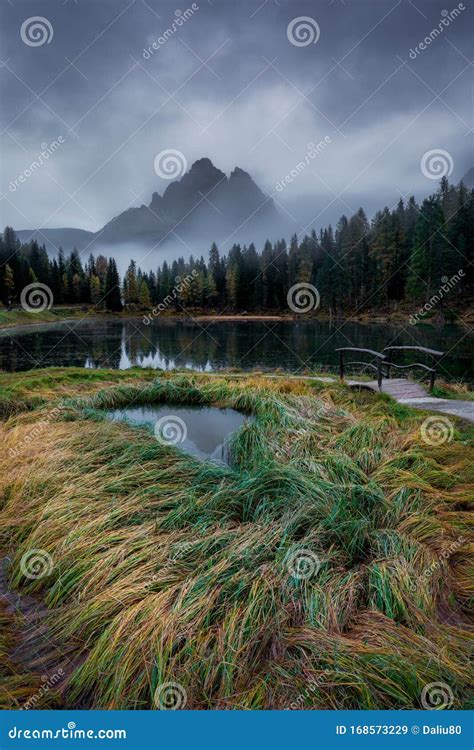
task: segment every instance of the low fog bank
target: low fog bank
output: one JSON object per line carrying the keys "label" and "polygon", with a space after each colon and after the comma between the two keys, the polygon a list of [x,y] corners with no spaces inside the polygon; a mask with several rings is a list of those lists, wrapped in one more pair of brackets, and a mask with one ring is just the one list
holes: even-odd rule
{"label": "low fog bank", "polygon": [[[317,233],[330,224],[335,228],[342,215],[349,217],[354,214],[362,207],[370,220],[386,205],[392,210],[402,196],[406,202],[412,193],[405,185],[405,192],[392,191],[377,202],[371,194],[349,193],[339,196],[330,193],[323,202],[310,195],[303,198],[293,199],[283,191],[273,196],[281,219],[270,226],[236,227],[233,232],[224,231],[218,225],[194,226],[191,231],[185,231],[178,225],[163,238],[153,235],[148,238],[142,237],[112,244],[101,242],[100,233],[95,234],[73,229],[64,230],[58,229],[22,230],[17,233],[23,243],[35,238],[40,245],[44,244],[51,258],[56,256],[60,245],[67,256],[76,246],[84,262],[91,252],[94,256],[101,254],[116,259],[119,272],[123,274],[132,258],[145,271],[155,270],[165,261],[170,262],[182,256],[187,261],[191,255],[198,258],[202,255],[207,259],[212,243],[216,242],[221,254],[227,254],[234,244],[247,245],[253,242],[259,252],[267,239],[273,243],[283,238],[289,243],[292,235],[296,233],[300,240],[314,229]],[[426,195],[416,195],[417,200],[422,200]]]}

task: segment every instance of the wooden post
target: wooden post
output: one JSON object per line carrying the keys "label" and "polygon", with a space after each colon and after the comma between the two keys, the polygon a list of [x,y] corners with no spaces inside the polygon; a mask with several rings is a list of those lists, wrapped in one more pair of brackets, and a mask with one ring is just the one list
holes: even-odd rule
{"label": "wooden post", "polygon": [[382,361],[378,356],[377,361],[377,379],[379,391],[382,391],[382,380],[383,376],[382,371]]}
{"label": "wooden post", "polygon": [[391,351],[389,348],[388,353],[386,356],[386,360],[385,364],[387,365],[387,378],[390,379],[390,375],[391,357]]}
{"label": "wooden post", "polygon": [[342,381],[344,378],[344,352],[340,350],[339,355],[339,370],[340,380]]}

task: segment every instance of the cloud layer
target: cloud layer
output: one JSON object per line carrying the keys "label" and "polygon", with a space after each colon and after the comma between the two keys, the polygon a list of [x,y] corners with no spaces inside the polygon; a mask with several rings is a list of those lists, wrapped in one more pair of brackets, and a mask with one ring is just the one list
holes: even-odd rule
{"label": "cloud layer", "polygon": [[[401,194],[427,195],[436,185],[421,173],[420,162],[425,151],[438,148],[448,151],[455,165],[450,179],[459,180],[472,164],[472,90],[469,84],[469,30],[473,21],[470,4],[412,60],[409,52],[441,22],[444,2],[420,0],[415,5],[405,2],[297,2],[201,0],[186,20],[168,0],[105,0],[70,2],[24,0],[1,7],[2,65],[0,69],[1,121],[1,221],[19,228],[73,226],[95,231],[126,207],[149,202],[152,191],[163,192],[167,183],[156,175],[153,164],[156,154],[167,147],[183,151],[189,164],[205,155],[227,174],[237,165],[248,171],[265,191],[273,192],[282,212],[292,216],[297,230],[326,223],[363,205],[370,213],[385,203],[392,205]],[[317,43],[297,47],[287,39],[288,23],[299,15],[315,19],[321,32]],[[55,32],[49,43],[28,47],[19,32],[25,19],[40,15],[49,20]],[[281,192],[274,187],[306,157],[309,143],[316,144],[327,136],[331,142]],[[43,147],[61,137],[65,142],[13,192],[9,187],[38,157]],[[147,58],[143,51],[165,35],[166,41]]]}

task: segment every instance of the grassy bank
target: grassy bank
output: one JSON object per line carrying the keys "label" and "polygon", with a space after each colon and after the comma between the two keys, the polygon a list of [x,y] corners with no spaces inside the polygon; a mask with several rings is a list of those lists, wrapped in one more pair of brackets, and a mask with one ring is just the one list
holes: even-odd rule
{"label": "grassy bank", "polygon": [[[212,377],[143,371],[94,371],[71,368],[0,376],[4,420],[0,426],[5,447],[0,457],[0,546],[11,559],[10,586],[39,598],[51,610],[33,645],[47,654],[49,643],[60,649],[70,666],[58,690],[64,707],[154,708],[164,685],[176,682],[189,708],[419,708],[424,686],[441,681],[453,692],[453,708],[467,707],[469,675],[467,613],[470,600],[468,525],[473,476],[473,430],[458,424],[452,441],[437,447],[423,443],[419,429],[425,417],[374,393],[353,393],[339,385],[261,377]],[[229,406],[255,416],[234,438],[232,468],[199,462],[172,446],[161,445],[146,430],[104,421],[102,409],[152,402]],[[28,579],[21,561],[35,549],[49,561],[44,575]],[[35,668],[21,671],[22,691],[34,690]],[[8,644],[0,643],[0,674],[12,666]],[[26,692],[9,691],[11,705],[20,705]]]}
{"label": "grassy bank", "polygon": [[66,320],[71,320],[80,319],[88,315],[79,307],[57,307],[36,312],[29,312],[23,309],[16,309],[9,311],[4,308],[0,308],[0,330],[3,329],[60,322]]}

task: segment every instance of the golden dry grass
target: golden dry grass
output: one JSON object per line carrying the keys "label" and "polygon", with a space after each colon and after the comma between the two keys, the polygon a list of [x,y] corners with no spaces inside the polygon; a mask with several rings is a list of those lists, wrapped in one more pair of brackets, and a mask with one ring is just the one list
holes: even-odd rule
{"label": "golden dry grass", "polygon": [[[19,386],[19,376],[2,376],[9,385],[9,397],[30,399],[29,410],[13,414],[0,427],[5,447],[0,460],[0,541],[13,558],[11,585],[40,596],[51,610],[50,637],[79,664],[70,674],[64,695],[65,706],[89,705],[99,708],[153,708],[156,688],[169,681],[184,686],[189,708],[418,708],[423,685],[443,681],[454,692],[454,709],[467,705],[469,670],[468,610],[472,595],[469,504],[472,500],[472,431],[457,427],[453,442],[437,447],[424,445],[419,436],[423,417],[376,394],[352,394],[340,387],[261,377],[234,379],[187,375],[105,374],[86,382],[75,369],[64,377],[47,370]],[[160,402],[231,406],[256,416],[235,438],[233,468],[203,464],[174,448],[160,445],[147,431],[102,420],[99,409]],[[54,562],[49,575],[30,581],[21,573],[21,557],[31,549],[45,550]],[[287,560],[303,551],[320,566],[309,578],[295,578]],[[47,417],[60,398],[63,407],[58,418]],[[47,424],[30,442],[33,425]]]}

